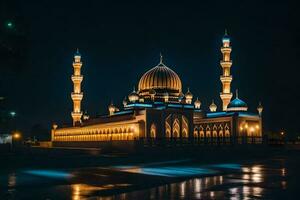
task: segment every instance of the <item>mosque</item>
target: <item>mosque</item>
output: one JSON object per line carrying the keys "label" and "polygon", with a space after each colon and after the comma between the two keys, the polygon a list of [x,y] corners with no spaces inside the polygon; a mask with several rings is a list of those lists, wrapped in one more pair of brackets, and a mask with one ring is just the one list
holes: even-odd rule
{"label": "mosque", "polygon": [[230,71],[232,64],[230,56],[232,50],[229,37],[226,32],[222,40],[221,52],[223,57],[220,63],[222,70],[220,78],[222,89],[220,96],[223,105],[219,110],[213,100],[208,109],[202,109],[200,100],[194,96],[189,89],[183,94],[181,78],[172,69],[166,66],[161,55],[158,65],[144,73],[139,80],[137,90],[134,89],[123,101],[123,108],[118,108],[111,103],[108,107],[108,114],[103,115],[93,118],[83,113],[81,109],[81,102],[84,96],[81,90],[81,85],[83,78],[81,71],[82,64],[80,53],[77,51],[74,56],[74,60],[73,65],[74,73],[71,78],[73,82],[74,89],[71,95],[73,103],[73,110],[71,114],[73,120],[73,124],[69,126],[59,126],[54,123],[51,133],[52,146],[91,146],[122,145],[126,148],[138,141],[142,142],[142,144],[154,144],[162,141],[166,144],[176,141],[185,142],[196,142],[200,144],[224,144],[261,143],[262,135],[262,114],[263,108],[260,102],[257,108],[257,112],[253,113],[249,112],[247,104],[239,98],[237,91],[234,99],[231,89],[231,83],[233,79]]}

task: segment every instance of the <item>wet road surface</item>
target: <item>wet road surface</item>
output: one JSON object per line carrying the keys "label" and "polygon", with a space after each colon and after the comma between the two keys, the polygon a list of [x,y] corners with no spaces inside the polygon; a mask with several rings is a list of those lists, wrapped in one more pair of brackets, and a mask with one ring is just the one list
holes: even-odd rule
{"label": "wet road surface", "polygon": [[300,158],[296,156],[281,156],[260,161],[243,163],[222,163],[206,165],[201,164],[197,164],[197,161],[188,159],[184,160],[172,160],[163,162],[149,163],[134,166],[128,165],[86,168],[81,168],[69,170],[57,169],[21,169],[7,172],[1,172],[0,177],[0,199],[71,199],[75,200],[84,199],[117,200],[138,199],[230,199],[234,200],[243,199],[297,199],[295,196],[300,188],[298,184],[300,162]]}

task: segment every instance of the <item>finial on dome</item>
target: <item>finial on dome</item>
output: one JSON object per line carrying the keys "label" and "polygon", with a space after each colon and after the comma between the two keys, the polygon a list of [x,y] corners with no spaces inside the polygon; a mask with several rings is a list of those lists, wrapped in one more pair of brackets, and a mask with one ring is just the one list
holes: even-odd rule
{"label": "finial on dome", "polygon": [[225,29],[223,39],[222,38],[223,43],[229,43],[230,41],[230,39],[228,35],[227,29]]}
{"label": "finial on dome", "polygon": [[236,89],[236,99],[238,99],[238,89]]}
{"label": "finial on dome", "polygon": [[163,64],[163,56],[161,52],[160,53],[160,63],[158,64]]}
{"label": "finial on dome", "polygon": [[79,48],[77,48],[75,53],[74,56],[78,56],[81,57],[81,55],[79,51]]}

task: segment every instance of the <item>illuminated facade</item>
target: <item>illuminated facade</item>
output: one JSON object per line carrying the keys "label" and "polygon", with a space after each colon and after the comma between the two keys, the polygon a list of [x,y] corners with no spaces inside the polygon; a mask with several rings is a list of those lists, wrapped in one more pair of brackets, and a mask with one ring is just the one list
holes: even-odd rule
{"label": "illuminated facade", "polygon": [[52,141],[54,145],[62,146],[83,145],[100,145],[104,146],[108,144],[117,143],[125,145],[138,141],[196,141],[202,143],[239,143],[250,140],[258,144],[262,136],[262,127],[261,116],[263,108],[260,103],[257,109],[259,113],[254,113],[248,112],[248,107],[246,103],[239,98],[237,93],[235,99],[231,101],[232,95],[230,86],[232,79],[230,72],[231,65],[230,54],[231,50],[229,37],[226,33],[222,40],[223,44],[221,50],[223,57],[221,64],[223,71],[220,79],[222,83],[223,89],[220,95],[222,102],[222,111],[218,111],[217,105],[212,101],[211,105],[206,109],[201,109],[201,101],[197,98],[193,101],[194,97],[189,88],[183,93],[181,80],[175,72],[164,64],[162,55],[158,64],[147,72],[139,79],[137,91],[134,87],[132,92],[123,99],[123,108],[119,109],[112,102],[108,107],[108,114],[93,118],[82,114],[80,106],[83,95],[81,91],[81,84],[83,77],[80,72],[81,66],[81,56],[78,51],[74,57],[74,75],[71,77],[74,84],[74,91],[72,94],[74,109],[72,113],[73,122],[73,126],[60,126],[54,125],[52,131]]}

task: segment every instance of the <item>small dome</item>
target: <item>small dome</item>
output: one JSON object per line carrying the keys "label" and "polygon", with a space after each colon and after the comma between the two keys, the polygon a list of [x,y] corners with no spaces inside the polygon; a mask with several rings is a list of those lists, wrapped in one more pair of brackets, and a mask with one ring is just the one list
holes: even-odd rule
{"label": "small dome", "polygon": [[58,126],[55,122],[52,127],[54,128],[52,129],[57,129],[58,127]]}
{"label": "small dome", "polygon": [[188,90],[185,95],[185,98],[188,99],[192,99],[193,97],[193,95],[190,91],[188,87]]}
{"label": "small dome", "polygon": [[188,90],[185,95],[185,101],[187,104],[191,104],[192,103],[193,95],[190,91],[188,87]]}
{"label": "small dome", "polygon": [[114,106],[112,102],[108,107],[109,114],[112,115],[116,112],[120,110],[115,106]]}
{"label": "small dome", "polygon": [[133,90],[128,96],[129,101],[131,102],[135,102],[139,100],[139,96],[137,92],[136,93],[135,88],[133,88]]}
{"label": "small dome", "polygon": [[196,109],[200,109],[201,105],[201,102],[198,98],[197,96],[196,102],[195,100],[194,105]]}
{"label": "small dome", "polygon": [[263,110],[263,107],[260,101],[259,104],[257,108],[258,109]]}
{"label": "small dome", "polygon": [[236,90],[236,98],[229,103],[227,107],[227,111],[247,111],[248,109],[248,107],[246,103],[242,100],[238,98],[238,90]]}
{"label": "small dome", "polygon": [[83,115],[83,120],[88,120],[89,118],[89,116],[86,110]]}
{"label": "small dome", "polygon": [[209,107],[210,111],[212,112],[216,112],[217,108],[217,105],[214,103],[214,99]]}
{"label": "small dome", "polygon": [[257,110],[259,114],[260,115],[261,115],[263,110],[263,107],[260,101],[258,106],[257,109]]}
{"label": "small dome", "polygon": [[247,111],[248,107],[246,103],[242,100],[238,98],[237,98],[233,100],[228,104],[227,109],[227,111]]}

